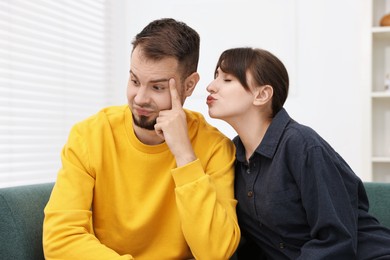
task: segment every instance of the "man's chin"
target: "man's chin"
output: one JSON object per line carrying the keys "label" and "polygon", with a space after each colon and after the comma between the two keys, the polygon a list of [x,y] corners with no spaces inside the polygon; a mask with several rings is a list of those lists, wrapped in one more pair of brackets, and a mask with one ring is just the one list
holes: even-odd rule
{"label": "man's chin", "polygon": [[156,119],[152,119],[152,120],[147,117],[143,116],[142,116],[138,118],[133,115],[133,121],[135,125],[143,129],[148,130],[154,130],[154,126],[156,123]]}

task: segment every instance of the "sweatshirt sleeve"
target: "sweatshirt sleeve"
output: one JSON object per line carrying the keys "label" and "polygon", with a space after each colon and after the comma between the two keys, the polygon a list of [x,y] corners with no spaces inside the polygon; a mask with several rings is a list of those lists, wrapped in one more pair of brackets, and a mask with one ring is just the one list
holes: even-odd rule
{"label": "sweatshirt sleeve", "polygon": [[94,236],[91,219],[92,219],[91,207],[95,177],[89,167],[88,147],[82,133],[84,130],[76,125],[71,131],[67,144],[64,147],[61,154],[62,166],[59,173],[49,201],[44,210],[45,215],[43,227],[43,246],[45,259],[92,259],[96,260],[101,259],[134,259],[129,255],[125,255],[121,256],[111,249],[100,243],[100,241]]}
{"label": "sweatshirt sleeve", "polygon": [[196,259],[204,260],[211,259],[215,260],[224,259],[229,259],[237,248],[240,238],[240,230],[237,222],[236,209],[237,202],[234,198],[234,166],[235,152],[234,145],[227,139],[222,139],[222,141],[207,149],[212,149],[212,154],[206,163],[198,159],[189,164],[172,170],[172,174],[176,185],[175,191],[176,195],[177,206],[181,220],[183,232],[193,254]]}

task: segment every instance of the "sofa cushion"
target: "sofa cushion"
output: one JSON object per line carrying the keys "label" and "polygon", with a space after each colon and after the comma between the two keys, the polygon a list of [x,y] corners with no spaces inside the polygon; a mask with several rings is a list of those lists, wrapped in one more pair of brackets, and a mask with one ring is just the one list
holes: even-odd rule
{"label": "sofa cushion", "polygon": [[53,183],[47,183],[43,184],[38,184],[15,187],[1,188],[0,191],[0,259],[5,260],[44,259],[42,247],[42,227],[44,215],[43,210],[48,201],[51,191],[53,187]]}

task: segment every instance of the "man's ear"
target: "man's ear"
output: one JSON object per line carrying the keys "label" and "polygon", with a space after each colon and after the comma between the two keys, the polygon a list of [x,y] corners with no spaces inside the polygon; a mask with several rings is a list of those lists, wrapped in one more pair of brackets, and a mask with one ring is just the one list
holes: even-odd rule
{"label": "man's ear", "polygon": [[200,79],[198,72],[195,72],[186,78],[186,79],[184,83],[184,97],[188,97],[191,96],[196,86]]}
{"label": "man's ear", "polygon": [[269,85],[265,85],[260,87],[259,88],[258,86],[254,92],[254,97],[253,104],[257,106],[266,104],[267,103],[272,101],[273,93],[273,87]]}

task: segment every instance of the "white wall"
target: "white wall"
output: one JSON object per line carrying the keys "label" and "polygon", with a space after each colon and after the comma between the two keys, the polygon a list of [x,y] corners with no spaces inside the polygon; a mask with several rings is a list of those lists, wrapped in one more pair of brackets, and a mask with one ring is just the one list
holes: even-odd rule
{"label": "white wall", "polygon": [[[358,175],[365,179],[363,171],[363,136],[362,127],[368,122],[363,122],[364,106],[362,106],[364,89],[361,78],[361,58],[362,21],[361,16],[364,11],[362,7],[364,0],[316,0],[202,0],[194,1],[172,0],[161,1],[155,0],[127,1],[127,17],[125,41],[127,41],[126,56],[121,64],[127,66],[123,71],[124,84],[128,76],[129,57],[131,48],[131,39],[151,20],[164,17],[172,17],[185,22],[199,32],[201,37],[201,54],[199,68],[201,79],[193,96],[187,100],[185,106],[203,113],[209,121],[230,137],[236,136],[234,131],[222,121],[210,119],[207,114],[207,107],[205,103],[207,85],[212,79],[215,64],[221,52],[228,48],[240,46],[250,46],[268,49],[276,55],[285,63],[291,77],[291,91],[285,107],[293,118],[302,123],[310,126],[320,133],[350,165]],[[118,92],[122,95],[125,103],[125,84]]]}

